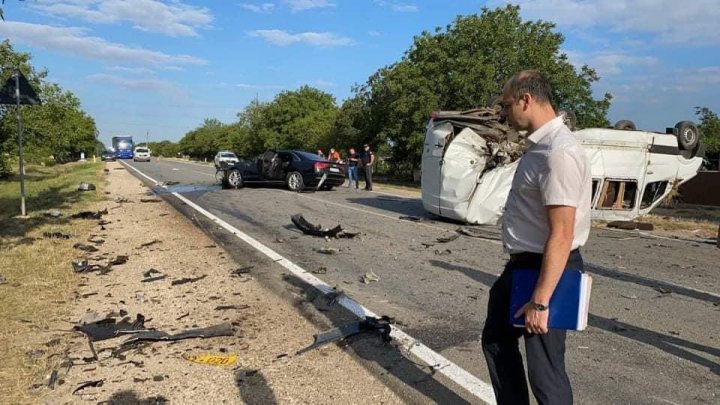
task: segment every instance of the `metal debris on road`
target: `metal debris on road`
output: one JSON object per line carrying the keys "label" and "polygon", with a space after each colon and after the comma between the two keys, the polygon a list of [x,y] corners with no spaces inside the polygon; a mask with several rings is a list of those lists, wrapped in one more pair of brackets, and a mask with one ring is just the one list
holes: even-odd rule
{"label": "metal debris on road", "polygon": [[157,239],[155,239],[149,242],[143,243],[138,247],[138,249],[140,248],[147,247],[151,246],[155,244],[161,243],[163,242]]}
{"label": "metal debris on road", "polygon": [[379,276],[372,271],[368,271],[362,276],[360,280],[365,284],[369,284],[372,282],[377,282],[380,280]]}
{"label": "metal debris on road", "polygon": [[142,203],[157,203],[162,202],[162,200],[157,198],[141,198],[140,201]]}
{"label": "metal debris on road", "polygon": [[240,276],[245,274],[249,274],[251,271],[255,266],[248,266],[240,268],[231,271],[231,275],[233,275]]}
{"label": "metal debris on road", "polygon": [[499,234],[487,231],[479,228],[469,227],[462,227],[455,230],[460,234],[470,237],[482,239],[493,240],[502,240]]}
{"label": "metal debris on road", "polygon": [[189,311],[188,313],[186,313],[182,315],[175,319],[177,321],[181,320],[189,316],[190,315]]}
{"label": "metal debris on road", "polygon": [[199,354],[195,355],[187,354],[183,354],[182,357],[183,359],[199,364],[203,364],[217,366],[231,366],[235,364],[238,358],[237,354],[224,355],[222,354]]}
{"label": "metal debris on road", "polygon": [[250,306],[248,305],[218,305],[220,306],[216,306],[214,310],[218,311],[227,310],[241,310],[250,308]]}
{"label": "metal debris on road", "polygon": [[439,243],[448,243],[453,241],[459,238],[460,234],[456,233],[446,237],[440,237],[435,240]]}
{"label": "metal debris on road", "polygon": [[335,255],[339,253],[340,252],[339,249],[327,247],[325,247],[315,250],[319,253],[329,255]]}
{"label": "metal debris on road", "polygon": [[118,255],[113,259],[109,261],[109,265],[121,265],[127,263],[128,259],[129,259],[128,256],[124,255]]}
{"label": "metal debris on road", "polygon": [[147,271],[143,273],[143,278],[140,282],[151,282],[161,280],[166,278],[168,276],[153,268],[152,268]]}
{"label": "metal debris on road", "polygon": [[337,225],[337,226],[331,229],[324,228],[320,225],[314,225],[310,223],[304,218],[302,214],[296,214],[291,216],[291,220],[295,226],[299,229],[305,234],[313,236],[322,237],[337,237],[337,235],[343,231],[341,225]]}
{"label": "metal debris on road", "polygon": [[93,380],[84,382],[79,385],[72,393],[72,395],[77,395],[78,393],[86,388],[91,387],[102,387],[104,383],[105,379],[101,379],[99,380]]}
{"label": "metal debris on road", "polygon": [[183,278],[176,280],[171,281],[171,286],[182,285],[182,284],[191,283],[201,280],[207,277],[207,275],[202,275],[197,277],[191,278]]}
{"label": "metal debris on road", "polygon": [[363,333],[378,333],[386,343],[392,340],[390,336],[392,319],[386,316],[380,318],[370,317],[333,329],[321,333],[316,335],[313,343],[309,346],[297,352],[296,355],[302,354],[329,343],[342,340]]}
{"label": "metal debris on road", "polygon": [[123,334],[147,330],[144,325],[145,317],[141,314],[137,314],[135,320],[131,322],[129,317],[126,317],[117,322],[115,317],[107,317],[97,321],[74,326],[74,330],[84,333],[88,338],[90,342],[101,341],[117,337]]}
{"label": "metal debris on road", "polygon": [[313,274],[327,274],[327,267],[322,266],[317,269],[312,271]]}
{"label": "metal debris on road", "polygon": [[82,182],[79,184],[78,191],[91,191],[96,190],[96,186],[94,184],[85,182]]}
{"label": "metal debris on road", "polygon": [[653,289],[662,294],[671,294],[672,291],[668,289],[661,287],[657,287]]}
{"label": "metal debris on road", "polygon": [[96,252],[99,250],[94,246],[81,243],[78,242],[73,245],[73,248],[84,251],[89,253]]}
{"label": "metal debris on road", "polygon": [[649,223],[638,222],[632,221],[613,221],[605,225],[609,228],[613,228],[625,230],[633,230],[652,231],[654,228],[653,224]]}
{"label": "metal debris on road", "polygon": [[98,220],[102,218],[103,215],[107,215],[109,213],[108,212],[107,208],[101,211],[82,211],[72,215],[70,218],[73,219],[94,219]]}
{"label": "metal debris on road", "polygon": [[173,335],[157,330],[150,330],[137,333],[127,340],[122,343],[120,347],[126,347],[134,345],[141,342],[152,341],[175,341],[194,338],[207,338],[225,336],[233,336],[235,332],[231,324],[226,323],[204,328],[192,329],[181,332]]}
{"label": "metal debris on road", "polygon": [[58,372],[57,370],[53,370],[51,373],[51,374],[48,381],[48,387],[49,389],[54,390],[56,384],[58,380]]}
{"label": "metal debris on road", "polygon": [[410,221],[414,222],[418,222],[426,220],[423,218],[415,216],[401,216],[397,219]]}
{"label": "metal debris on road", "polygon": [[436,249],[434,252],[435,255],[440,256],[450,255],[453,252],[449,249],[446,249],[441,251]]}

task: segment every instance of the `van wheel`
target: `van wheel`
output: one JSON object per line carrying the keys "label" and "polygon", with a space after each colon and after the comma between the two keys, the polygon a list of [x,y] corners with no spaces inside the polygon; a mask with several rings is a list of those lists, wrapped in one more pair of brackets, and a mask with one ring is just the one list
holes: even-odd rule
{"label": "van wheel", "polygon": [[286,183],[289,190],[298,192],[303,190],[304,186],[304,181],[302,176],[298,171],[293,171],[287,175],[286,179]]}
{"label": "van wheel", "polygon": [[690,121],[682,121],[675,124],[675,129],[677,129],[677,136],[679,148],[683,150],[689,151],[693,151],[697,148],[699,141],[700,135],[698,130],[694,123]]}
{"label": "van wheel", "polygon": [[577,120],[576,116],[572,111],[566,110],[562,110],[556,115],[564,117],[563,118],[563,122],[571,131],[575,131],[576,130]]}
{"label": "van wheel", "polygon": [[633,131],[637,130],[636,126],[632,121],[628,120],[620,120],[615,123],[614,128],[614,129],[621,130],[626,130]]}
{"label": "van wheel", "polygon": [[232,169],[227,171],[223,181],[223,186],[226,188],[233,188],[235,189],[242,188],[244,184],[240,170],[236,169]]}

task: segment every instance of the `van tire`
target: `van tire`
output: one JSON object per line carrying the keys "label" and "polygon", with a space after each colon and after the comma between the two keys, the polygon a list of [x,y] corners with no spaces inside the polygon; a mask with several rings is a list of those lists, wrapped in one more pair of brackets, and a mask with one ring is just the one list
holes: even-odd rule
{"label": "van tire", "polygon": [[615,123],[614,128],[615,129],[619,130],[636,131],[637,129],[636,125],[632,121],[628,120],[620,120]]}
{"label": "van tire", "polygon": [[571,131],[575,131],[577,128],[576,129],[577,124],[577,120],[576,116],[572,111],[566,110],[560,110],[557,115],[559,116],[563,116],[563,122]]}
{"label": "van tire", "polygon": [[680,121],[675,126],[677,139],[679,148],[683,150],[690,151],[695,151],[699,143],[700,134],[698,129],[694,123],[690,121]]}

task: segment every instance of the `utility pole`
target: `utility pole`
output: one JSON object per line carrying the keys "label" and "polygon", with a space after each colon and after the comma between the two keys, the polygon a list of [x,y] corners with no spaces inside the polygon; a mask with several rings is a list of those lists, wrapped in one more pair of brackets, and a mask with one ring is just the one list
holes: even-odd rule
{"label": "utility pole", "polygon": [[19,151],[19,166],[21,198],[21,216],[26,217],[26,208],[25,179],[24,154],[22,136],[22,121],[20,107],[20,74],[19,70],[14,74],[15,82],[16,111],[17,117],[18,143]]}

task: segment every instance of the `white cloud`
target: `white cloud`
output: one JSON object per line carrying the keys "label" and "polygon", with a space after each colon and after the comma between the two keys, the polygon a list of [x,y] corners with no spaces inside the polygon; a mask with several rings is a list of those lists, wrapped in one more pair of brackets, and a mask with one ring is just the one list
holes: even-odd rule
{"label": "white cloud", "polygon": [[397,12],[418,12],[419,8],[414,4],[404,3],[394,0],[374,0],[375,4],[381,7],[386,7],[391,9]]}
{"label": "white cloud", "polygon": [[[320,79],[313,81],[309,83],[306,84],[308,84],[313,87],[322,88],[333,88],[337,86],[338,85],[334,82]],[[297,83],[301,85],[306,83]]]}
{"label": "white cloud", "polygon": [[7,21],[0,24],[0,37],[8,38],[13,42],[17,42],[61,53],[74,55],[109,62],[115,64],[121,63],[126,64],[155,66],[166,68],[179,65],[205,65],[208,61],[189,55],[173,55],[142,48],[133,48],[122,44],[109,42],[102,38],[87,35],[87,30],[83,28],[71,27],[55,27],[46,25]]}
{"label": "white cloud", "polygon": [[268,13],[272,12],[275,8],[275,3],[263,3],[259,4],[247,3],[242,3],[240,6],[245,9],[258,13]]}
{"label": "white cloud", "polygon": [[625,53],[604,51],[588,53],[573,51],[564,51],[568,57],[569,62],[578,68],[585,64],[592,68],[594,68],[601,78],[611,76],[615,76],[624,73],[627,68],[639,67],[646,69],[654,68],[660,66],[660,60],[656,57],[652,56],[630,55]]}
{"label": "white cloud", "polygon": [[116,66],[106,67],[106,70],[110,71],[141,75],[151,75],[155,73],[153,70],[145,67],[138,67]]}
{"label": "white cloud", "polygon": [[327,32],[308,32],[293,34],[286,31],[275,29],[271,30],[256,30],[249,33],[250,37],[257,37],[262,38],[275,45],[286,46],[297,43],[304,43],[309,45],[321,47],[340,46],[352,45],[352,39]]}
{"label": "white cloud", "polygon": [[368,30],[368,35],[373,37],[377,37],[382,35],[381,32],[374,30],[370,30],[369,32]]}
{"label": "white cloud", "polygon": [[207,27],[213,21],[213,17],[209,9],[185,4],[178,0],[163,1],[157,0],[99,0],[71,1],[41,0],[31,6],[44,13],[58,17],[75,18],[84,20],[91,23],[112,23],[129,22],[135,28],[143,31],[154,32],[174,36],[198,36],[197,28]]}
{"label": "white cloud", "polygon": [[336,7],[335,3],[332,3],[327,0],[285,0],[285,2],[290,8],[293,12],[302,11],[318,8],[323,8]]}
{"label": "white cloud", "polygon": [[93,82],[108,83],[130,91],[143,92],[157,92],[169,95],[175,97],[187,98],[187,93],[175,83],[168,81],[157,79],[129,79],[114,75],[100,73],[87,76],[86,79]]}
{"label": "white cloud", "polygon": [[[594,27],[604,27],[620,32],[633,32],[653,35],[658,42],[679,44],[703,45],[720,43],[720,10],[717,0],[697,0],[682,2],[671,0],[644,0],[640,1],[622,0],[513,0],[512,3],[520,5],[523,16],[551,21],[561,26],[588,29]],[[489,4],[494,5],[506,4],[508,0],[494,0]]]}
{"label": "white cloud", "polygon": [[277,85],[267,85],[255,84],[243,83],[239,83],[234,85],[236,86],[236,87],[244,89],[259,90],[277,90],[285,88],[283,87],[285,86]]}

